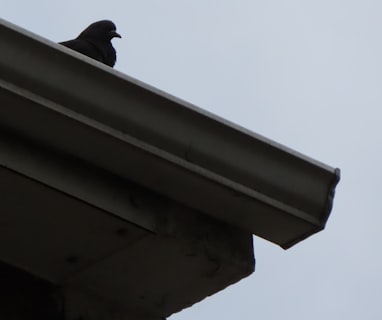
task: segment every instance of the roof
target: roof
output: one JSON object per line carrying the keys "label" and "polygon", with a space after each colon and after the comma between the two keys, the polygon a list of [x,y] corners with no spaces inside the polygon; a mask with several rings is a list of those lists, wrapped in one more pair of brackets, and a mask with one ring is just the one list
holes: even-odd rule
{"label": "roof", "polygon": [[339,180],[339,170],[323,164],[257,134],[249,131],[84,56],[4,21],[0,19],[0,104],[0,128],[13,132],[60,154],[68,155],[120,177],[130,180],[162,195],[215,218],[232,224],[279,245],[284,248],[288,248],[324,228],[332,207],[335,187]]}

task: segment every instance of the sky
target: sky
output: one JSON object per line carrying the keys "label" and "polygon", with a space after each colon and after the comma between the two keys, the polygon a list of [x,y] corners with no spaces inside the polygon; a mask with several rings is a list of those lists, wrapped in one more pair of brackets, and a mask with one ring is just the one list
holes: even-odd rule
{"label": "sky", "polygon": [[249,277],[192,307],[172,316],[169,320],[214,319],[268,320],[299,319],[381,319],[382,254],[378,247],[382,240],[382,202],[378,200],[382,189],[382,128],[381,124],[382,86],[381,1],[327,0],[314,1],[298,0],[235,0],[176,0],[104,1],[0,0],[1,17],[15,24],[56,42],[75,38],[89,23],[106,18],[114,21],[123,38],[113,40],[118,59],[115,69],[189,102],[317,160],[341,169],[341,180],[337,188],[333,209],[325,230],[286,251],[267,241],[254,237],[256,271]]}

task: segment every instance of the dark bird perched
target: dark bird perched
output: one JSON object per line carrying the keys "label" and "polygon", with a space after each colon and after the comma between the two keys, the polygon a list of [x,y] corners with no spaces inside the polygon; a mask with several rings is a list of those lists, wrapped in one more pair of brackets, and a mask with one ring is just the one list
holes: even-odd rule
{"label": "dark bird perched", "polygon": [[113,67],[116,61],[116,52],[111,43],[111,39],[115,37],[121,38],[121,35],[116,32],[116,25],[111,21],[107,20],[103,20],[94,23],[89,26],[75,39],[58,43],[60,44],[101,62],[111,67]]}

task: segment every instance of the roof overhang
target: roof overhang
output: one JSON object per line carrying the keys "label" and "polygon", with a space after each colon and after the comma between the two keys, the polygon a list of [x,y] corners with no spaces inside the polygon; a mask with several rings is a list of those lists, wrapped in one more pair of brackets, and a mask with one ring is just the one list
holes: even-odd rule
{"label": "roof overhang", "polygon": [[[335,186],[339,180],[339,170],[320,163],[254,133],[239,127],[192,105],[151,87],[73,51],[26,31],[0,19],[0,128],[27,138],[35,143],[63,154],[69,155],[121,177],[125,178],[178,202],[218,219],[240,227],[281,246],[286,249],[324,228],[332,207]],[[4,167],[11,163],[0,163]]]}

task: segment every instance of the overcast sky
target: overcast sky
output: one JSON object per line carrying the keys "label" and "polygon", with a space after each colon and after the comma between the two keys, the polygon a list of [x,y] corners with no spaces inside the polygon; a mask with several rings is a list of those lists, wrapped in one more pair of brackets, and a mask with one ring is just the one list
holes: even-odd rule
{"label": "overcast sky", "polygon": [[338,187],[333,210],[325,230],[286,251],[255,236],[256,273],[195,306],[171,317],[172,320],[217,319],[221,320],[338,319],[381,319],[382,255],[381,251],[382,209],[381,193],[382,189],[382,129],[381,125],[382,87],[382,0],[324,0],[317,1],[297,0],[268,0],[264,1],[244,0],[199,0],[104,1],[0,0],[1,17],[13,23],[54,41],[67,40],[74,37],[91,22],[106,18],[113,20],[124,38],[113,40],[118,56],[116,69],[185,100],[327,164],[342,169],[342,178]]}

